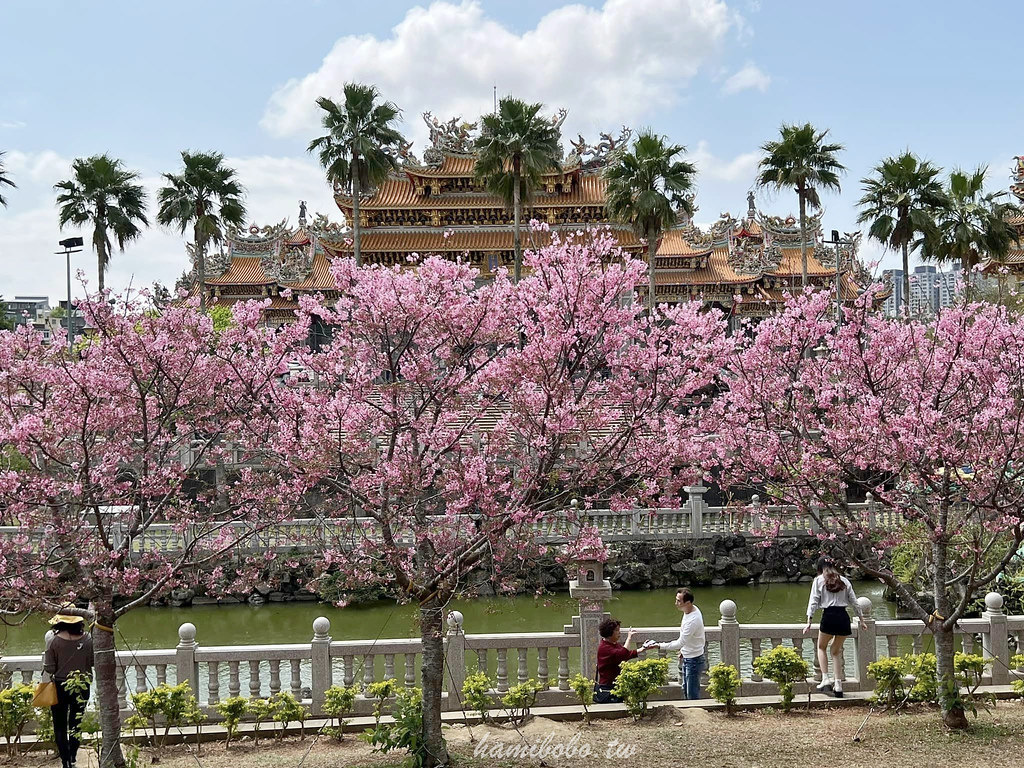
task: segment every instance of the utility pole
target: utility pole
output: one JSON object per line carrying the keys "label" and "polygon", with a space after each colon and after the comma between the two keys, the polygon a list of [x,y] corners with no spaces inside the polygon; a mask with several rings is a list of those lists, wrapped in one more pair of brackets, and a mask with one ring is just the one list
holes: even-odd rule
{"label": "utility pole", "polygon": [[73,344],[72,321],[72,302],[70,268],[70,254],[81,252],[84,242],[82,237],[72,237],[59,241],[59,245],[65,250],[60,252],[54,252],[58,255],[64,254],[66,258],[67,304],[66,310],[67,346],[69,354],[72,352]]}

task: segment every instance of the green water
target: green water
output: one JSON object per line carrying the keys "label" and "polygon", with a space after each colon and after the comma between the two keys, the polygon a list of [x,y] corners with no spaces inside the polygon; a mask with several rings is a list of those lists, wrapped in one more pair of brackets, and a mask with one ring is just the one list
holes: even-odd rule
{"label": "green water", "polygon": [[[197,641],[203,646],[309,643],[313,635],[312,621],[320,615],[330,619],[333,640],[418,637],[415,606],[380,603],[339,608],[315,603],[269,603],[261,606],[237,605],[182,608],[140,608],[124,616],[118,623],[117,646],[123,649],[168,649],[176,647],[178,626],[189,621],[197,627]],[[577,605],[566,593],[541,597],[523,596],[455,601],[450,607],[463,612],[465,633],[560,632],[578,610]],[[804,619],[810,584],[774,584],[751,586],[720,586],[695,589],[697,602],[709,627],[718,624],[720,602],[726,598],[736,601],[739,623],[801,623]],[[623,627],[677,627],[681,616],[674,605],[674,589],[619,592],[606,605],[606,610],[623,622]],[[0,627],[0,647],[4,656],[41,653],[46,624],[42,617],[33,617],[18,627]],[[865,595],[873,601],[875,618],[894,618],[894,607],[882,599],[882,585],[870,582],[855,584],[858,595]]]}

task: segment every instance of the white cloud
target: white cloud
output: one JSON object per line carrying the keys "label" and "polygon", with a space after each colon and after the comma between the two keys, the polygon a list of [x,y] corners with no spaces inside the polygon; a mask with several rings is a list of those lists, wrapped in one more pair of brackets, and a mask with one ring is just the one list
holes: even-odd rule
{"label": "white cloud", "polygon": [[745,66],[729,77],[725,82],[722,88],[723,93],[729,95],[750,89],[755,89],[762,92],[766,91],[771,81],[770,77],[754,64],[748,62]]}
{"label": "white cloud", "polygon": [[0,129],[10,129],[12,130],[24,128],[27,124],[25,122],[18,120],[14,120],[12,121],[0,121]]}
{"label": "white cloud", "polygon": [[[64,258],[55,254],[58,240],[74,231],[59,231],[53,184],[69,176],[71,160],[51,151],[36,153],[12,152],[5,156],[5,165],[19,187],[6,193],[10,208],[0,210],[0,287],[5,298],[21,295],[48,295],[53,303],[66,295]],[[246,188],[250,220],[261,225],[275,223],[287,216],[294,225],[300,198],[307,201],[309,216],[319,211],[340,222],[341,218],[323,173],[312,159],[262,156],[227,158],[226,162],[238,170],[241,181]],[[156,191],[163,181],[154,169],[141,169],[143,184],[149,193],[151,226],[138,241],[113,254],[105,281],[113,291],[149,286],[155,280],[171,286],[188,264],[181,234],[155,225]],[[87,249],[72,257],[72,287],[75,297],[83,293],[73,273],[84,270],[90,291],[96,288],[96,257],[89,246],[91,232],[82,232]]]}
{"label": "white cloud", "polygon": [[707,141],[701,140],[691,155],[692,160],[698,165],[699,178],[709,178],[727,182],[744,182],[752,184],[760,156],[757,152],[743,153],[731,159],[722,159],[711,153]]}
{"label": "white cloud", "polygon": [[314,135],[320,126],[314,99],[339,94],[346,80],[375,83],[384,96],[404,109],[406,130],[421,152],[425,133],[418,114],[428,109],[441,119],[459,115],[471,119],[492,107],[492,86],[496,84],[499,96],[510,92],[524,99],[542,101],[552,109],[563,106],[572,108],[565,133],[606,129],[617,123],[633,123],[676,104],[689,81],[721,51],[727,32],[740,29],[741,19],[720,0],[607,0],[599,10],[571,4],[547,13],[534,28],[518,34],[487,16],[478,2],[437,2],[410,10],[387,38],[351,35],[340,38],[316,71],[287,82],[271,96],[261,123],[273,135]]}

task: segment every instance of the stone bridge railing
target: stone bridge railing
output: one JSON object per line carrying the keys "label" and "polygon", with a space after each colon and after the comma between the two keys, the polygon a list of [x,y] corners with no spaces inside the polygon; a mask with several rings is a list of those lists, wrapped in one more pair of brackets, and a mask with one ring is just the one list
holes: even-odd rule
{"label": "stone bridge railing", "polygon": [[[595,525],[605,542],[628,541],[662,541],[709,538],[717,535],[736,534],[754,537],[760,536],[769,519],[780,524],[779,535],[797,536],[815,533],[818,529],[811,517],[794,507],[763,506],[755,495],[750,505],[711,507],[704,502],[704,487],[687,487],[688,500],[680,507],[615,511],[606,509],[579,510],[573,514],[551,513],[529,527],[539,543],[558,544],[571,540],[580,523]],[[376,525],[371,519],[296,519],[276,524],[254,533],[243,523],[231,524],[241,552],[290,551],[320,551],[329,542],[340,542],[377,536]],[[197,529],[157,523],[147,527],[132,539],[133,551],[178,551],[200,536]],[[850,504],[851,509],[864,515],[874,527],[889,527],[899,523],[898,514],[876,502],[869,495],[866,502]],[[50,534],[44,529],[28,531],[16,526],[0,527],[0,537],[24,535],[44,542]],[[397,537],[400,542],[413,544],[411,531]],[[116,541],[121,534],[114,524],[108,532]]]}
{"label": "stone bridge railing", "polygon": [[[419,639],[335,641],[330,637],[330,621],[323,617],[314,620],[312,640],[294,645],[206,647],[199,643],[196,626],[182,624],[177,647],[163,650],[117,650],[119,698],[124,715],[131,713],[130,694],[164,683],[189,682],[205,710],[216,720],[214,705],[228,696],[265,697],[285,689],[304,701],[316,716],[322,712],[325,691],[332,685],[358,685],[363,692],[374,680],[391,679],[408,688],[419,684],[423,650]],[[577,701],[569,689],[570,675],[578,671],[593,677],[593,619],[605,615],[591,598],[581,598],[581,614],[560,632],[505,634],[471,634],[457,611],[449,615],[445,646],[445,708],[461,710],[461,686],[468,672],[484,671],[496,682],[492,693],[496,704],[508,687],[532,678],[542,685],[537,706],[569,704]],[[738,667],[742,678],[741,696],[777,694],[776,684],[760,679],[753,671],[752,660],[777,645],[791,646],[814,665],[814,636],[804,635],[802,624],[739,624],[734,601],[724,600],[718,625],[707,627],[709,666],[722,661]],[[845,690],[871,690],[866,667],[878,658],[928,650],[930,635],[920,621],[874,620],[870,599],[861,597],[866,626],[853,628],[853,642],[847,644]],[[961,620],[955,633],[965,652],[979,649],[990,661],[982,684],[1005,685],[1024,677],[1024,670],[1008,668],[1014,652],[1024,648],[1024,616],[1005,616],[1001,596],[990,592],[982,618]],[[31,683],[41,680],[41,656],[0,656],[0,684]],[[638,645],[649,639],[665,641],[677,638],[678,627],[642,627],[635,630]],[[672,680],[656,698],[680,699],[679,680]],[[353,714],[370,714],[373,701],[359,694]],[[640,656],[664,655],[664,651],[652,650]]]}

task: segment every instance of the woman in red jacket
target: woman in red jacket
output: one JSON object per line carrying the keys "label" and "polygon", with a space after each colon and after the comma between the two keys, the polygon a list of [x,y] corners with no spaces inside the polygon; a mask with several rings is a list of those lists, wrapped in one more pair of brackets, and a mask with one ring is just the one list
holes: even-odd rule
{"label": "woman in red jacket", "polygon": [[628,630],[625,643],[619,644],[621,622],[611,617],[602,621],[598,628],[601,638],[597,653],[597,678],[594,699],[595,703],[618,703],[622,700],[611,693],[623,662],[637,657],[639,651],[627,649],[633,637],[633,629]]}

